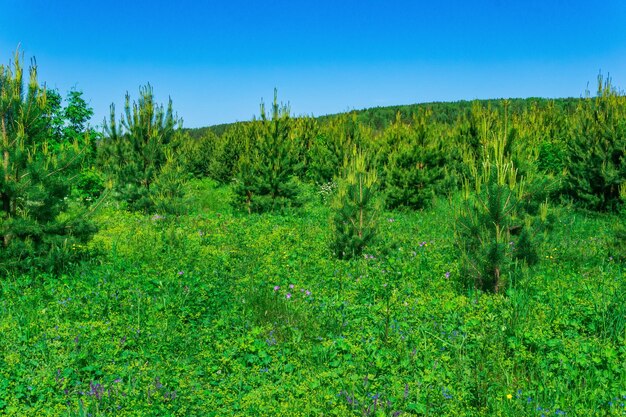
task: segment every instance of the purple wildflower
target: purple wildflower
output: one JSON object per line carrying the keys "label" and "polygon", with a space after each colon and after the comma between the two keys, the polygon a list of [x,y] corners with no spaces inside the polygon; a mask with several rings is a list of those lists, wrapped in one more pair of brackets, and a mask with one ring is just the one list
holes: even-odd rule
{"label": "purple wildflower", "polygon": [[445,273],[445,278],[448,279],[450,278],[450,273],[449,271]]}
{"label": "purple wildflower", "polygon": [[275,286],[274,287],[274,291],[278,291],[280,288],[281,287],[277,285]]}
{"label": "purple wildflower", "polygon": [[287,299],[290,299],[292,297],[291,293],[287,293],[286,296]]}

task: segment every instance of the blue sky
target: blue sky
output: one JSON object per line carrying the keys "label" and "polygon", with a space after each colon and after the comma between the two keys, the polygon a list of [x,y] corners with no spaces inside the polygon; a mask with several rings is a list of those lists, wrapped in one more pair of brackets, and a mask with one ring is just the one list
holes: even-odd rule
{"label": "blue sky", "polygon": [[151,82],[158,100],[164,103],[169,95],[187,128],[248,119],[257,114],[260,100],[270,101],[276,86],[281,101],[289,101],[293,113],[318,115],[375,106],[464,99],[537,96],[548,97],[581,96],[590,82],[592,92],[598,72],[609,73],[616,85],[626,88],[626,2],[620,0],[592,1],[536,0],[432,1],[370,0],[352,1],[202,1],[138,1],[0,0],[0,62],[7,64],[19,43],[26,58],[36,57],[41,81],[65,94],[73,87],[82,90],[96,113],[92,124],[100,124],[114,101],[120,110],[126,90],[136,98],[139,86]]}

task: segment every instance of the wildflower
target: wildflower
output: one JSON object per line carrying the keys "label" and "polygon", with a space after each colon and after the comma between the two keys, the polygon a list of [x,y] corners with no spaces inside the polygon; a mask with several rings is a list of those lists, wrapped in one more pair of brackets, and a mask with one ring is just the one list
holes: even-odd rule
{"label": "wildflower", "polygon": [[184,270],[183,272],[182,270],[178,272],[178,275],[181,276],[184,274]]}
{"label": "wildflower", "polygon": [[287,299],[290,299],[292,297],[291,293],[287,293],[286,296]]}
{"label": "wildflower", "polygon": [[449,271],[445,273],[445,278],[448,279],[450,278],[450,273]]}
{"label": "wildflower", "polygon": [[273,288],[275,292],[279,290],[280,288],[280,286],[276,285],[277,286],[273,286],[275,287]]}
{"label": "wildflower", "polygon": [[308,296],[312,295],[311,294],[311,291],[307,290],[306,290],[305,294]]}
{"label": "wildflower", "polygon": [[506,395],[506,398],[510,400],[511,400],[513,396],[512,397],[512,393],[511,395],[510,393]]}
{"label": "wildflower", "polygon": [[290,284],[289,287],[290,289],[294,289],[294,284]]}

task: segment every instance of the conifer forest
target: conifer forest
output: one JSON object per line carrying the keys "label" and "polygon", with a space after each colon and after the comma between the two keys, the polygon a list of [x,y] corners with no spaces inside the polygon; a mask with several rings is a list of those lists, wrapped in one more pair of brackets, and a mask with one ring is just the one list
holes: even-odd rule
{"label": "conifer forest", "polygon": [[249,121],[195,129],[185,128],[174,101],[156,102],[157,85],[146,84],[126,95],[123,108],[111,106],[110,116],[95,127],[90,123],[94,111],[81,90],[58,91],[39,81],[36,64],[17,51],[0,68],[0,415],[20,416],[626,416],[626,95],[604,74],[577,98],[496,99],[380,107],[318,117],[294,114],[279,91],[270,92]]}

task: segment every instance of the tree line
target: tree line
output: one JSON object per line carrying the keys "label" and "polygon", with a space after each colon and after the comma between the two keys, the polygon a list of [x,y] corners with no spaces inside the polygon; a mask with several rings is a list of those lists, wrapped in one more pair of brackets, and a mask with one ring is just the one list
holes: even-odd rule
{"label": "tree line", "polygon": [[[499,281],[507,264],[516,259],[531,264],[537,260],[533,240],[550,229],[549,205],[568,204],[599,212],[623,212],[626,195],[626,97],[612,85],[610,78],[598,77],[597,92],[578,99],[523,99],[444,103],[371,109],[318,118],[292,115],[288,106],[279,102],[276,91],[269,106],[261,103],[259,116],[250,121],[199,129],[184,129],[170,99],[166,105],[155,102],[152,85],[140,86],[137,99],[128,94],[120,116],[112,104],[110,114],[98,131],[87,124],[93,113],[80,91],[72,90],[65,97],[39,83],[35,62],[25,71],[19,51],[11,64],[0,67],[0,108],[2,163],[0,170],[2,268],[47,268],[55,271],[74,261],[71,246],[85,243],[96,230],[90,216],[104,200],[117,200],[123,209],[148,213],[183,214],[184,183],[191,178],[209,178],[234,190],[233,207],[243,213],[284,213],[299,209],[310,195],[306,190],[317,189],[329,204],[333,214],[333,242],[328,246],[339,259],[358,256],[375,235],[377,216],[383,209],[423,210],[439,197],[457,196],[457,239],[471,285],[498,292],[506,284]],[[510,252],[509,243],[513,242],[517,251]]]}

